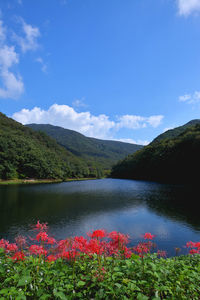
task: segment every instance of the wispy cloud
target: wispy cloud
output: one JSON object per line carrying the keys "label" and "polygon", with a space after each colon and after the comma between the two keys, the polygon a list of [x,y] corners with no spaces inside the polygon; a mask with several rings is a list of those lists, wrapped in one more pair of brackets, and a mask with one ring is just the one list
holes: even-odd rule
{"label": "wispy cloud", "polygon": [[187,16],[193,13],[199,13],[200,11],[200,0],[175,0],[177,1],[178,9],[180,15]]}
{"label": "wispy cloud", "polygon": [[38,39],[40,36],[40,32],[39,28],[30,24],[27,24],[21,17],[17,19],[22,26],[22,31],[23,35],[22,36],[15,33],[14,32],[13,36],[15,40],[21,48],[22,52],[24,52],[24,53],[31,50],[31,51],[36,50],[39,46]]}
{"label": "wispy cloud", "polygon": [[[0,98],[9,99],[15,99],[19,98],[24,91],[24,85],[22,76],[16,71],[16,67],[20,62],[20,56],[21,52],[26,53],[24,52],[36,50],[39,46],[38,41],[40,34],[39,28],[38,28],[26,23],[21,17],[16,19],[21,26],[21,30],[20,34],[13,33],[12,38],[8,35],[10,28],[7,29],[4,25],[0,14]],[[42,58],[38,58],[37,61],[41,64],[41,68],[43,72],[47,72],[47,67]],[[20,48],[16,46],[19,44]]]}
{"label": "wispy cloud", "polygon": [[18,64],[19,62],[19,56],[15,50],[15,46],[8,46],[6,42],[6,29],[3,25],[3,23],[1,19],[0,21],[0,75],[1,83],[2,87],[0,87],[0,98],[11,98],[15,99],[17,98],[23,93],[24,89],[24,85],[21,77],[20,74],[15,74],[12,70],[13,66]]}
{"label": "wispy cloud", "polygon": [[179,101],[182,102],[184,102],[190,104],[196,104],[200,102],[200,91],[196,91],[192,94],[186,94],[179,97]]}
{"label": "wispy cloud", "polygon": [[155,128],[156,127],[160,125],[163,118],[163,116],[162,115],[158,115],[147,117],[140,116],[134,115],[125,115],[118,117],[118,121],[117,126],[119,128],[123,128],[123,127],[131,129],[135,129],[144,128],[148,126],[149,125]]}
{"label": "wispy cloud", "polygon": [[[112,121],[108,115],[102,114],[96,116],[91,114],[89,111],[85,112],[77,112],[74,108],[67,105],[63,105],[53,104],[48,110],[44,110],[39,107],[36,107],[30,110],[28,109],[22,109],[21,111],[14,113],[12,117],[16,120],[24,124],[33,123],[38,123],[50,124],[74,130],[91,137],[106,139],[113,139],[116,132],[121,129],[134,129],[132,130],[143,128],[148,126],[151,127],[156,127],[160,125],[163,116],[156,116],[144,117],[129,115],[128,120],[132,119],[137,121],[131,123],[126,121],[128,115],[119,117]],[[148,143],[148,141],[141,141],[144,145]],[[136,141],[128,139],[131,143]],[[121,141],[125,141],[125,139],[121,139]]]}
{"label": "wispy cloud", "polygon": [[39,58],[36,58],[36,62],[38,62],[41,66],[41,68],[42,72],[47,73],[47,64],[45,64],[43,59],[41,57],[37,57]]}
{"label": "wispy cloud", "polygon": [[84,100],[86,99],[82,98],[80,99],[76,99],[72,102],[72,106],[75,108],[83,108],[88,106],[88,105],[84,103]]}
{"label": "wispy cloud", "polygon": [[149,144],[150,142],[146,140],[135,140],[128,138],[124,138],[120,139],[115,139],[113,140],[120,141],[126,143],[136,144],[143,145],[144,145],[144,146]]}

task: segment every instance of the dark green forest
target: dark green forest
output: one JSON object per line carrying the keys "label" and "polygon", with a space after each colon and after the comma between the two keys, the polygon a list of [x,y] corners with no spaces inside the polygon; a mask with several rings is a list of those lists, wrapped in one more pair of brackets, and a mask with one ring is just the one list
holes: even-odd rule
{"label": "dark green forest", "polygon": [[128,155],[133,153],[138,150],[144,146],[139,145],[107,140],[103,140],[87,137],[75,131],[56,126],[51,125],[39,124],[29,124],[28,127],[34,130],[46,133],[49,136],[55,139],[57,143],[64,147],[74,155],[85,162],[90,170],[94,169],[94,172],[99,172],[101,177],[102,173],[104,175],[108,174],[114,164]]}
{"label": "dark green forest", "polygon": [[40,132],[36,132],[29,128],[24,126],[0,113],[0,179],[14,179],[18,178],[22,179],[27,178],[56,179],[58,178],[63,179],[71,177],[85,177],[89,175],[90,171],[85,163],[64,148],[57,144],[56,141],[49,137],[44,133]]}
{"label": "dark green forest", "polygon": [[[28,127],[26,127],[1,113],[0,114],[0,179],[6,180],[11,179],[23,179],[27,178],[48,179],[86,178],[99,178],[104,176],[111,169],[111,165],[117,162],[118,158],[124,157],[135,150],[134,146],[140,148],[140,146],[128,144],[123,145],[123,143],[108,141],[109,146],[105,146],[101,144],[100,140],[97,140],[99,151],[94,147],[92,155],[90,153],[92,145],[83,144],[83,137],[87,141],[87,138],[75,132],[74,131],[72,136],[68,135],[68,138],[65,134],[64,142],[59,145],[56,140],[49,136],[45,132],[39,131],[35,131]],[[58,131],[56,134],[60,140],[62,137]],[[66,147],[67,139],[70,146]],[[73,135],[76,135],[78,143]]]}
{"label": "dark green forest", "polygon": [[[170,132],[170,137],[166,137],[165,133],[159,138],[135,153],[126,157],[125,159],[117,163],[113,168],[111,173],[111,177],[116,178],[125,178],[134,179],[176,183],[193,182],[199,180],[200,160],[200,123],[195,121],[196,125],[191,125],[192,122],[187,123],[185,127],[179,134],[175,128],[174,136],[172,139],[173,131]],[[179,127],[178,131],[180,131]]]}

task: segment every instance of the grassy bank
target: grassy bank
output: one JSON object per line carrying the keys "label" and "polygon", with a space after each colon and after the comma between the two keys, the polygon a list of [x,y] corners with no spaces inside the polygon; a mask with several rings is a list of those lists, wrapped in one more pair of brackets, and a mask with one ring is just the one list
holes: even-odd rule
{"label": "grassy bank", "polygon": [[20,179],[4,180],[0,180],[0,185],[6,185],[23,184],[29,184],[52,183],[69,182],[74,181],[78,181],[93,180],[100,179],[98,178],[69,178],[64,180],[60,179]]}
{"label": "grassy bank", "polygon": [[0,180],[0,185],[6,185],[23,184],[31,184],[48,183],[58,183],[63,181],[60,179],[13,179],[11,180]]}

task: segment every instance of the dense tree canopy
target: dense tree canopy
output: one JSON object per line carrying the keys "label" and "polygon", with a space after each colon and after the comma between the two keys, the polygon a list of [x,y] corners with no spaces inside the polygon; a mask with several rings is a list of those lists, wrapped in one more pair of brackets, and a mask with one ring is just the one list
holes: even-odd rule
{"label": "dense tree canopy", "polygon": [[[109,141],[104,141],[88,138],[76,132],[58,127],[47,125],[32,129],[13,120],[0,113],[0,179],[32,178],[45,179],[64,179],[77,177],[88,178],[86,177],[98,178],[103,176],[110,170],[112,165],[117,162],[120,158],[125,157],[128,153],[132,153],[135,149],[139,149],[140,145],[133,145],[124,143]],[[47,129],[42,131],[43,127]]]}
{"label": "dense tree canopy", "polygon": [[77,158],[71,153],[56,143],[56,141],[41,132],[35,132],[31,129],[24,126],[0,113],[0,179],[29,178],[49,178],[53,179],[57,178],[61,178],[85,176],[89,176],[89,171],[87,165],[82,161]]}
{"label": "dense tree canopy", "polygon": [[200,168],[200,124],[193,125],[195,126],[190,126],[177,136],[173,138],[163,138],[158,141],[152,143],[132,155],[128,156],[125,160],[121,161],[114,166],[111,173],[111,177],[122,178],[126,178],[167,182],[177,182],[177,183],[197,181]]}
{"label": "dense tree canopy", "polygon": [[45,133],[49,136],[55,139],[57,143],[64,147],[70,152],[74,155],[83,160],[87,165],[92,175],[95,177],[101,176],[102,174],[106,174],[110,171],[111,167],[121,159],[134,152],[142,148],[142,146],[140,145],[125,143],[117,141],[103,140],[87,137],[75,131],[47,124],[31,124],[26,125],[36,131],[41,131]]}

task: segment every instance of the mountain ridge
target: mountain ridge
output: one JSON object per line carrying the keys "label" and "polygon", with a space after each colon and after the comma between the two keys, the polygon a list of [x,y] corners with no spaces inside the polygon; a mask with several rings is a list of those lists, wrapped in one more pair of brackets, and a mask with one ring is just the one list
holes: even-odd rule
{"label": "mountain ridge", "polygon": [[88,162],[86,163],[94,162],[101,165],[103,169],[107,171],[111,168],[113,164],[130,154],[142,148],[144,146],[139,145],[121,142],[120,141],[104,140],[88,137],[87,137],[80,133],[73,130],[63,128],[63,127],[51,125],[52,124],[27,124],[26,126],[34,130],[44,132],[48,135],[56,140],[58,144],[62,145],[64,147],[69,151],[79,157]]}
{"label": "mountain ridge", "polygon": [[142,149],[133,154],[128,156],[123,160],[119,162],[112,168],[111,177],[118,178],[142,180],[155,181],[167,183],[190,183],[197,182],[200,168],[200,124],[199,120],[192,120],[181,127],[183,128],[174,129],[175,132],[170,132],[170,138],[163,134],[157,141],[156,139]]}
{"label": "mountain ridge", "polygon": [[157,142],[166,138],[174,138],[178,136],[180,134],[184,132],[184,130],[188,128],[189,127],[193,126],[197,124],[200,124],[200,119],[194,119],[188,122],[183,125],[176,127],[172,129],[170,129],[159,135],[154,139],[151,143]]}

